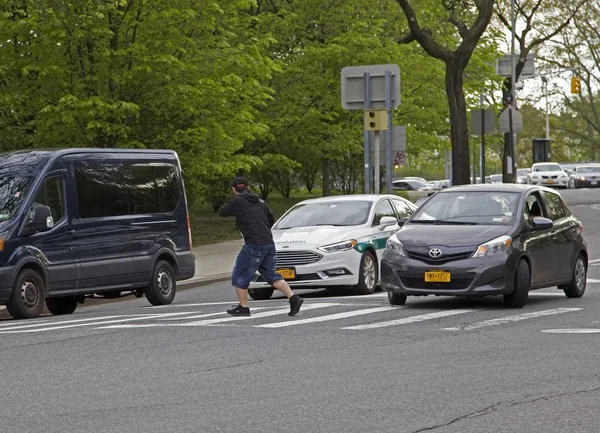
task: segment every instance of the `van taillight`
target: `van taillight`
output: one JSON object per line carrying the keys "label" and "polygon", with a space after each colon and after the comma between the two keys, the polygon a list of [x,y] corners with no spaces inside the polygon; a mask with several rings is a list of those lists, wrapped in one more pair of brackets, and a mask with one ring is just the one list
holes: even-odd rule
{"label": "van taillight", "polygon": [[191,227],[190,223],[189,214],[186,215],[186,220],[188,232],[188,236],[189,248],[191,252],[192,250],[192,240]]}

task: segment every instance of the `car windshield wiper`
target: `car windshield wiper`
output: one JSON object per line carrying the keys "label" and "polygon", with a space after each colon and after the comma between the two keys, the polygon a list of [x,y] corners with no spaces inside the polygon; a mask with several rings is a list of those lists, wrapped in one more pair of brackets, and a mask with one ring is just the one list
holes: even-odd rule
{"label": "car windshield wiper", "polygon": [[478,222],[468,221],[457,221],[449,219],[437,219],[432,221],[433,224],[439,224],[460,225],[479,225],[479,223]]}
{"label": "car windshield wiper", "polygon": [[320,224],[314,224],[314,226],[346,226],[346,224],[338,224],[326,223],[322,223]]}

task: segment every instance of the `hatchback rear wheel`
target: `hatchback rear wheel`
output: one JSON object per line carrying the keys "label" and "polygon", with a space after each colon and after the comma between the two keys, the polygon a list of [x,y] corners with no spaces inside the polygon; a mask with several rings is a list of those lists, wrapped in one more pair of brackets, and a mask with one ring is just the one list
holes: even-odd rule
{"label": "hatchback rear wheel", "polygon": [[571,281],[567,285],[559,286],[559,289],[563,290],[565,294],[568,298],[578,298],[582,297],[585,292],[586,288],[587,278],[587,269],[586,262],[582,254],[579,254],[574,269]]}
{"label": "hatchback rear wheel", "polygon": [[388,292],[388,300],[391,305],[403,305],[405,304],[407,299],[407,295],[400,293],[396,293],[389,291]]}
{"label": "hatchback rear wheel", "polygon": [[260,289],[249,289],[248,292],[249,296],[254,300],[265,300],[270,299],[275,289],[271,288],[262,288]]}

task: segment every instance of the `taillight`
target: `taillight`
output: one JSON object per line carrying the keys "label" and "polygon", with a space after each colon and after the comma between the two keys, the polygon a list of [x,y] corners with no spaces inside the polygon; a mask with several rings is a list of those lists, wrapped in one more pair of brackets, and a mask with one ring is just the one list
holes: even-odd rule
{"label": "taillight", "polygon": [[189,214],[187,214],[186,217],[186,221],[188,232],[188,238],[189,248],[191,252],[192,250],[192,240],[191,227],[190,223]]}

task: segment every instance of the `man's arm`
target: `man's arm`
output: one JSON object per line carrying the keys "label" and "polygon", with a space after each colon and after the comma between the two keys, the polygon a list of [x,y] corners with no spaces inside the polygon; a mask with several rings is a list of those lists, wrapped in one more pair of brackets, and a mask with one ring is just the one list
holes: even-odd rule
{"label": "man's arm", "polygon": [[239,209],[238,204],[236,199],[234,198],[227,203],[222,206],[219,211],[219,216],[224,217],[229,217],[236,216],[238,212]]}
{"label": "man's arm", "polygon": [[271,228],[272,228],[275,223],[275,218],[273,213],[271,209],[267,206],[266,205],[268,220],[269,224]]}

